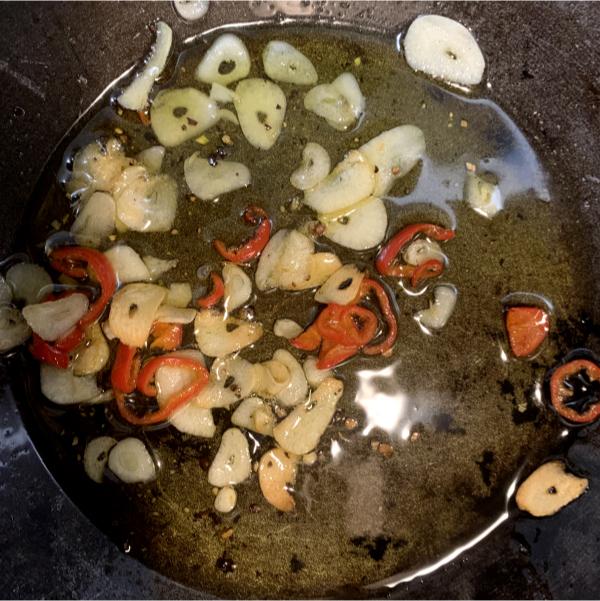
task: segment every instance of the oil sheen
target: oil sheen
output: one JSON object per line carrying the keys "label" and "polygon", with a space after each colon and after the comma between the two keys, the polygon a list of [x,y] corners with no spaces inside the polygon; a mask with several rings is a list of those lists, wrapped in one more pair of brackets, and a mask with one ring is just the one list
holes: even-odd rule
{"label": "oil sheen", "polygon": [[[545,409],[541,383],[545,372],[562,350],[560,338],[553,335],[532,361],[515,361],[508,352],[503,323],[503,304],[510,295],[533,295],[551,307],[553,325],[580,312],[569,252],[561,239],[550,181],[528,141],[501,108],[484,98],[485,88],[462,96],[410,71],[391,39],[377,38],[338,29],[293,27],[236,29],[253,57],[250,77],[262,77],[261,51],[269,39],[287,40],[311,59],[323,83],[348,70],[356,76],[367,102],[366,114],[354,131],[338,132],[302,107],[306,88],[282,84],[288,103],[284,131],[270,152],[253,150],[236,126],[223,122],[208,132],[205,147],[191,141],[168,150],[162,170],[177,179],[180,193],[175,233],[118,235],[140,253],[179,259],[178,267],[164,276],[163,283],[186,281],[199,290],[197,270],[220,266],[210,244],[217,237],[233,242],[248,235],[238,215],[250,202],[263,206],[273,218],[274,228],[297,227],[311,217],[310,211],[290,209],[298,193],[288,182],[307,141],[322,143],[336,164],[348,152],[388,128],[411,123],[424,130],[428,157],[394,187],[387,202],[390,235],[408,223],[427,220],[458,229],[456,238],[443,246],[450,263],[440,283],[450,283],[458,289],[457,307],[446,327],[434,335],[424,335],[412,315],[428,305],[432,289],[409,296],[398,284],[395,289],[400,333],[393,358],[357,358],[337,371],[347,386],[334,419],[320,443],[316,464],[301,467],[296,489],[297,512],[288,515],[277,512],[262,499],[255,475],[238,488],[238,504],[232,515],[220,516],[213,509],[214,497],[205,475],[223,430],[229,426],[229,411],[216,410],[217,433],[213,440],[194,438],[165,427],[136,433],[152,448],[161,469],[156,483],[127,487],[111,480],[99,486],[86,479],[80,460],[87,440],[101,434],[125,435],[131,431],[114,418],[111,405],[66,410],[48,405],[32,394],[30,408],[46,462],[83,511],[121,546],[153,568],[181,582],[220,595],[262,597],[362,595],[361,587],[401,573],[408,574],[435,562],[489,527],[507,509],[507,491],[523,464],[538,461],[553,450],[561,427]],[[68,227],[73,214],[62,188],[74,150],[95,138],[122,132],[129,157],[155,143],[150,128],[117,112],[108,95],[51,159],[31,209],[29,227],[30,253],[39,261],[54,219]],[[252,186],[207,203],[190,198],[183,177],[183,160],[198,149],[207,157],[222,146],[231,160],[246,163],[252,174]],[[268,332],[256,347],[241,354],[250,360],[265,360],[286,342],[269,333],[276,318],[287,317],[307,325],[317,310],[311,294],[278,292],[257,295],[252,307]],[[490,221],[462,202],[467,163],[497,176],[505,204],[504,209]],[[198,86],[192,72],[215,35],[197,38],[173,63],[157,87]],[[357,253],[323,243],[322,248],[372,270],[375,252]],[[271,441],[252,435],[251,450],[256,460]],[[221,142],[225,133],[234,141],[230,147]]]}

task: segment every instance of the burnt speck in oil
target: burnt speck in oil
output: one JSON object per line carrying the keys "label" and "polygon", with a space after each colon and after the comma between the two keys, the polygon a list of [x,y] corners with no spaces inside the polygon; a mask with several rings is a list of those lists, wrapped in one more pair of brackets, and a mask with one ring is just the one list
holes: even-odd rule
{"label": "burnt speck in oil", "polygon": [[500,390],[503,395],[510,396],[511,398],[515,396],[515,389],[513,383],[509,381],[511,380],[506,379],[499,381],[500,389]]}
{"label": "burnt speck in oil", "polygon": [[494,452],[487,450],[483,452],[482,460],[476,462],[480,469],[483,481],[486,486],[490,486],[491,482],[491,477],[492,473],[491,466],[494,460]]}
{"label": "burnt speck in oil", "polygon": [[360,537],[353,537],[350,541],[354,546],[364,548],[372,559],[379,562],[384,556],[391,542],[391,538],[381,535],[374,538]]}
{"label": "burnt speck in oil", "polygon": [[297,573],[303,569],[305,565],[295,554],[291,556],[290,563],[290,569],[292,573]]}
{"label": "burnt speck in oil", "polygon": [[467,432],[464,429],[464,428],[456,426],[453,418],[450,414],[446,413],[441,413],[433,416],[432,423],[434,427],[436,432],[444,432],[446,433],[463,435]]}
{"label": "burnt speck in oil", "polygon": [[219,570],[226,574],[234,572],[237,568],[237,566],[233,559],[224,552],[215,562],[215,567]]}

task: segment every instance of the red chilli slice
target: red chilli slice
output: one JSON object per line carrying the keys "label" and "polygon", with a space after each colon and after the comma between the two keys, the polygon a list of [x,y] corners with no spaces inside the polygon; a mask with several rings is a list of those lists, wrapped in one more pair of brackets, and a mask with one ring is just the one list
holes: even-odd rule
{"label": "red chilli slice", "polygon": [[510,308],[506,311],[505,322],[510,346],[513,355],[520,358],[529,356],[537,351],[547,336],[550,326],[548,314],[543,310],[537,307],[529,306],[519,306]]}

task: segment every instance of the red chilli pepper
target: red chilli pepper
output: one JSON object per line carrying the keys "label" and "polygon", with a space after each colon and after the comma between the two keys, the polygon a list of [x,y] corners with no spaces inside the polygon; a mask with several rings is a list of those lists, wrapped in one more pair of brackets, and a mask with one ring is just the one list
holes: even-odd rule
{"label": "red chilli pepper", "polygon": [[32,356],[37,360],[61,369],[67,369],[69,364],[69,359],[70,359],[68,351],[59,349],[53,345],[45,341],[38,335],[34,333],[32,336],[32,342],[29,347],[29,350]]}
{"label": "red chilli pepper", "polygon": [[372,293],[377,297],[378,303],[387,326],[387,334],[385,338],[381,343],[368,346],[363,349],[364,353],[368,355],[384,354],[392,350],[398,334],[398,327],[396,318],[389,298],[384,288],[376,281],[366,277],[361,284],[360,297],[362,298]]}
{"label": "red chilli pepper", "polygon": [[313,351],[318,348],[322,341],[322,337],[315,323],[313,323],[298,336],[290,340],[290,342],[296,349],[307,351]]}
{"label": "red chilli pepper", "polygon": [[150,345],[150,349],[161,349],[167,351],[174,351],[181,345],[183,338],[183,326],[177,323],[155,322],[152,327],[150,334],[153,339],[152,343]]}
{"label": "red chilli pepper", "polygon": [[413,277],[414,267],[400,264],[398,260],[398,256],[404,248],[416,235],[421,233],[432,239],[439,241],[446,241],[454,238],[455,234],[454,230],[449,230],[433,224],[425,223],[419,223],[410,225],[406,227],[393,236],[391,240],[384,246],[378,254],[375,263],[377,271],[382,275],[398,277],[402,278],[407,277]]}
{"label": "red chilli pepper", "polygon": [[243,218],[247,223],[257,226],[254,236],[247,241],[236,247],[227,247],[223,241],[219,240],[213,241],[213,245],[216,251],[224,258],[228,261],[235,263],[246,263],[258,257],[269,241],[271,230],[271,225],[267,213],[261,208],[253,205],[246,208],[243,214]]}
{"label": "red chilli pepper", "polygon": [[[591,423],[600,417],[600,372],[600,366],[587,359],[575,359],[556,368],[552,374],[550,381],[550,392],[552,406],[560,416],[571,422],[581,424]],[[577,393],[583,393],[583,397]]]}
{"label": "red chilli pepper", "polygon": [[532,355],[541,345],[547,336],[550,326],[548,314],[540,308],[533,306],[515,306],[508,309],[505,315],[505,323],[511,350],[516,357],[520,358]]}
{"label": "red chilli pepper", "polygon": [[165,355],[165,356],[156,357],[147,362],[140,372],[137,387],[146,396],[155,397],[157,393],[156,388],[152,381],[157,370],[163,366],[188,368],[194,372],[195,378],[187,387],[169,397],[165,406],[157,411],[138,416],[127,407],[124,392],[115,389],[115,395],[118,409],[122,417],[133,425],[149,425],[158,423],[166,420],[177,410],[189,402],[200,393],[208,381],[209,375],[205,367],[198,361],[190,358]]}
{"label": "red chilli pepper", "polygon": [[431,259],[414,268],[414,270],[411,276],[411,287],[416,288],[424,281],[431,278],[436,277],[442,273],[444,269],[444,264],[440,261],[436,259]]}
{"label": "red chilli pepper", "polygon": [[104,254],[94,249],[75,246],[68,246],[55,249],[51,252],[50,259],[52,267],[62,273],[78,279],[89,277],[96,280],[100,287],[100,295],[90,306],[87,313],[78,321],[78,326],[83,329],[98,319],[115,292],[117,285],[116,277],[111,264]]}
{"label": "red chilli pepper", "polygon": [[330,340],[325,339],[323,342],[316,365],[317,369],[330,369],[335,367],[357,354],[360,349],[358,346],[346,345],[338,344]]}
{"label": "red chilli pepper", "polygon": [[141,365],[141,358],[136,347],[129,346],[119,343],[111,372],[111,383],[114,391],[118,391],[129,394],[135,390],[138,373]]}
{"label": "red chilli pepper", "polygon": [[344,305],[330,304],[320,313],[315,323],[319,332],[323,338],[343,346],[353,346],[361,348],[370,342],[376,334],[378,323],[376,315],[368,309],[355,305]]}
{"label": "red chilli pepper", "polygon": [[224,283],[222,277],[213,271],[210,275],[212,283],[212,290],[207,295],[196,300],[196,305],[200,308],[206,309],[211,308],[218,304],[224,295]]}

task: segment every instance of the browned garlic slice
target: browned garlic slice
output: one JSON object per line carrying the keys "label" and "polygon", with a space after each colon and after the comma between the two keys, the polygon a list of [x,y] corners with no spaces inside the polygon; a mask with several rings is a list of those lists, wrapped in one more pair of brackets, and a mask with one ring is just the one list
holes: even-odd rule
{"label": "browned garlic slice", "polygon": [[334,378],[326,378],[318,387],[305,403],[296,407],[290,414],[275,426],[273,433],[275,440],[285,451],[298,455],[303,455],[315,449],[320,439],[333,417],[337,403],[343,392],[343,382]]}
{"label": "browned garlic slice", "polygon": [[280,448],[274,448],[263,455],[260,460],[258,472],[261,491],[266,500],[277,509],[284,512],[291,512],[295,507],[295,502],[290,490],[295,483],[297,472],[297,468],[298,458],[286,452]]}
{"label": "browned garlic slice", "polygon": [[247,440],[243,433],[237,428],[230,428],[224,432],[221,441],[220,446],[208,472],[208,481],[212,486],[223,487],[240,483],[247,479],[251,474],[251,459]]}
{"label": "browned garlic slice", "polygon": [[516,494],[516,501],[519,508],[537,517],[551,516],[583,494],[588,488],[588,480],[567,472],[564,462],[556,460],[544,464],[534,471],[519,487]]}

